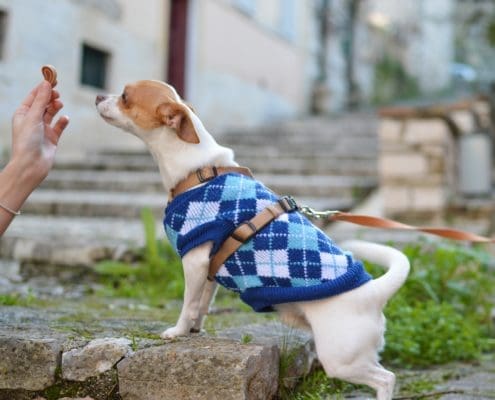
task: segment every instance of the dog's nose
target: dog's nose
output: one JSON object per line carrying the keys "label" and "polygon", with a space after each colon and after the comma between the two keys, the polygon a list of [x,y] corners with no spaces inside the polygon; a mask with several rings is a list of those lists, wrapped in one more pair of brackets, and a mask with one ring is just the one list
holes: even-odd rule
{"label": "dog's nose", "polygon": [[101,94],[96,96],[95,104],[98,105],[100,102],[104,101],[107,97],[108,96],[102,95]]}

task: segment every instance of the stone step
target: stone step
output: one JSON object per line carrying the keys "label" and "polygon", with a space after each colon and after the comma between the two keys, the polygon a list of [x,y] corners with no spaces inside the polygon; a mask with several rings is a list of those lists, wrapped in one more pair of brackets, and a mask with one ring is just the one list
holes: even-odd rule
{"label": "stone step", "polygon": [[[129,219],[101,217],[94,218],[53,216],[24,214],[14,220],[8,230],[0,240],[0,277],[7,279],[12,283],[19,283],[41,278],[52,278],[58,284],[64,284],[77,281],[92,281],[94,277],[92,268],[95,263],[104,260],[123,260],[130,261],[134,259],[136,249],[144,245],[145,236],[142,222],[138,219]],[[156,238],[165,238],[161,220],[156,219]]]}
{"label": "stone step", "polygon": [[[325,158],[329,157],[350,158],[362,157],[363,158],[376,159],[378,140],[374,137],[340,136],[336,139],[329,137],[314,142],[309,139],[297,137],[285,140],[279,140],[268,135],[247,134],[245,135],[233,135],[225,137],[219,140],[219,144],[233,149],[237,157],[242,156],[265,154],[270,154],[301,157],[315,157]],[[110,150],[89,156],[79,161],[77,165],[86,163],[93,166],[97,169],[114,169],[118,167],[125,168],[127,162],[129,169],[142,169],[149,168],[153,163],[151,156],[144,150],[130,152],[114,151]],[[59,160],[56,164],[62,168],[71,168],[72,160]]]}
{"label": "stone step", "polygon": [[231,147],[236,151],[240,146],[263,147],[268,143],[272,146],[276,146],[282,149],[287,149],[296,146],[302,151],[314,149],[322,147],[326,148],[327,152],[331,152],[339,148],[347,149],[357,145],[368,148],[376,148],[378,141],[375,137],[366,136],[344,135],[346,134],[322,136],[318,137],[301,135],[297,135],[289,137],[276,137],[268,135],[252,134],[234,135],[222,138],[218,141],[222,145]]}
{"label": "stone step", "polygon": [[256,177],[268,187],[280,194],[290,194],[298,197],[322,197],[341,198],[345,199],[354,198],[363,191],[367,192],[376,186],[376,179],[373,177],[332,176],[320,175],[292,175],[286,174],[282,175],[268,174],[258,174]]}
{"label": "stone step", "polygon": [[54,169],[40,187],[44,189],[71,190],[79,190],[121,192],[152,193],[164,193],[165,191],[158,171],[114,170],[103,170],[97,171],[85,169]]}
{"label": "stone step", "polygon": [[238,158],[245,158],[254,154],[258,157],[262,156],[269,157],[278,157],[311,158],[315,158],[316,160],[325,159],[336,157],[340,159],[353,159],[360,158],[372,160],[377,158],[376,156],[377,150],[376,146],[362,146],[358,144],[352,145],[336,144],[322,145],[310,147],[306,147],[302,145],[295,145],[279,146],[270,142],[270,143],[257,146],[242,144],[231,146],[234,150]]}
{"label": "stone step", "polygon": [[[42,396],[55,390],[60,394],[77,393],[78,397],[90,396],[96,400],[119,398],[123,400],[138,399],[142,400],[161,399],[165,400],[221,398],[225,400],[270,400],[276,396],[279,386],[279,362],[281,355],[287,354],[286,377],[280,382],[288,387],[310,369],[314,361],[314,352],[310,335],[297,329],[288,329],[276,323],[270,323],[259,326],[245,326],[238,332],[257,332],[255,340],[247,344],[240,338],[227,338],[233,334],[218,332],[218,337],[211,337],[201,334],[166,342],[145,337],[156,336],[167,326],[163,322],[133,319],[97,318],[90,324],[75,322],[72,314],[59,308],[55,310],[40,310],[17,307],[0,307],[0,349],[4,355],[0,360],[0,399],[14,400]],[[143,333],[144,338],[128,334],[130,330]],[[118,392],[118,397],[111,395]]]}
{"label": "stone step", "polygon": [[[106,244],[113,245],[123,243],[131,245],[142,245],[144,238],[143,225],[140,218],[85,217],[75,217],[40,215],[35,215],[24,213],[18,218],[14,219],[6,232],[0,240],[0,243],[4,240],[11,238],[40,238],[53,243],[56,247],[59,241],[66,241],[69,237],[71,241],[77,241],[77,245],[86,244]],[[161,234],[161,223],[162,217],[155,219],[157,226],[157,232]]]}
{"label": "stone step", "polygon": [[372,176],[376,176],[377,172],[376,159],[337,157],[327,157],[318,159],[311,157],[293,157],[282,155],[275,157],[267,157],[264,155],[253,154],[251,155],[242,155],[236,159],[239,164],[249,166],[254,173],[293,174],[300,174],[307,175],[311,174],[322,175],[331,175]]}
{"label": "stone step", "polygon": [[307,140],[311,139],[316,141],[322,138],[334,137],[333,138],[354,136],[357,137],[376,137],[376,130],[378,122],[375,114],[367,113],[362,113],[355,115],[346,115],[331,117],[312,117],[295,120],[285,121],[281,121],[275,124],[261,126],[254,129],[250,128],[246,129],[237,129],[225,132],[219,136],[219,141],[223,140],[227,138],[234,137],[241,141],[245,139],[249,140],[248,136],[256,136],[256,135],[280,139],[298,137],[302,140]]}
{"label": "stone step", "polygon": [[[92,211],[99,215],[106,209],[113,208],[108,211],[110,216],[134,217],[141,207],[149,207],[156,211],[163,209],[166,203],[166,197],[161,183],[159,174],[151,172],[107,171],[101,171],[97,173],[90,171],[67,170],[63,171],[54,171],[46,180],[41,188],[32,195],[24,207],[26,211],[33,213],[65,214],[79,211],[84,215],[90,215]],[[355,196],[358,191],[367,191],[376,185],[376,179],[372,177],[365,177],[288,174],[266,174],[260,173],[255,176],[267,186],[278,193],[314,197],[322,196],[327,197],[341,197],[345,199]],[[87,202],[87,206],[76,206],[83,200]]]}
{"label": "stone step", "polygon": [[58,157],[56,161],[55,168],[57,170],[72,170],[76,169],[87,170],[118,170],[141,171],[158,171],[156,164],[151,156],[145,149],[141,151],[129,152],[125,153],[119,152],[109,152],[108,154],[100,153],[93,154],[86,157],[77,159],[73,157]]}
{"label": "stone step", "polygon": [[[261,154],[249,148],[245,154],[239,153],[236,157],[236,161],[241,165],[247,166],[256,172],[261,171],[267,173],[313,174],[342,175],[375,175],[377,171],[376,158],[370,153],[359,157],[335,155],[330,156],[326,155],[321,157],[307,156],[300,154],[279,154],[275,157],[268,157],[265,153],[279,150],[271,150],[265,149]],[[101,173],[109,173],[116,170],[137,172],[136,177],[141,175],[146,179],[154,174],[158,174],[158,169],[151,157],[146,155],[115,155],[95,155],[92,159],[78,160],[71,159],[57,162],[55,168],[50,174],[44,184],[50,187],[47,183],[66,173],[72,173],[67,171],[81,171],[81,175],[89,178]],[[127,162],[135,158],[143,161]]]}
{"label": "stone step", "polygon": [[142,208],[150,208],[155,216],[159,218],[163,215],[164,209],[167,203],[167,195],[162,193],[111,192],[107,191],[37,189],[29,198],[26,202],[23,207],[24,212],[39,215],[57,215],[91,217],[108,217],[131,218],[139,218]]}

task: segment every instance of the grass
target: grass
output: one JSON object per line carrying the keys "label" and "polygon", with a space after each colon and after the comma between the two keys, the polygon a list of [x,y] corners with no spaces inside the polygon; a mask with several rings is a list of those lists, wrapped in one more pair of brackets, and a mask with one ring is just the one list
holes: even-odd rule
{"label": "grass", "polygon": [[494,349],[494,330],[490,315],[495,293],[494,260],[486,253],[480,250],[447,244],[431,245],[419,244],[406,247],[404,251],[411,261],[411,273],[406,283],[396,296],[391,299],[384,312],[388,320],[386,339],[387,345],[382,355],[385,363],[406,367],[416,367],[447,363],[453,361],[465,361],[479,359],[482,353]]}
{"label": "grass", "polygon": [[169,245],[164,241],[156,240],[154,217],[149,209],[143,209],[141,216],[145,232],[146,243],[144,248],[138,255],[138,261],[134,264],[111,261],[103,261],[95,266],[96,271],[100,274],[103,285],[100,294],[106,296],[139,299],[145,303],[154,306],[162,306],[165,299],[181,299],[184,289],[184,282],[180,260]]}
{"label": "grass", "polygon": [[366,387],[354,385],[335,379],[328,378],[328,377],[322,369],[317,369],[301,379],[297,386],[294,390],[286,390],[279,395],[280,400],[311,400],[334,399],[344,399],[344,395],[353,391],[359,390],[371,395],[371,391]]}
{"label": "grass", "polygon": [[40,302],[32,293],[28,293],[28,294],[24,296],[19,293],[9,293],[5,294],[0,294],[0,306],[18,306],[27,307],[31,306]]}

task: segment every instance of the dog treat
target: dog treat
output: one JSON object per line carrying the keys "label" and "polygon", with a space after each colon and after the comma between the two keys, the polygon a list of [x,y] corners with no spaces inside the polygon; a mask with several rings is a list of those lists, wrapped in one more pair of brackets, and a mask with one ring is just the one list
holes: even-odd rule
{"label": "dog treat", "polygon": [[55,87],[57,83],[57,73],[55,68],[51,65],[44,65],[41,70],[45,80],[46,80],[50,83],[52,87]]}

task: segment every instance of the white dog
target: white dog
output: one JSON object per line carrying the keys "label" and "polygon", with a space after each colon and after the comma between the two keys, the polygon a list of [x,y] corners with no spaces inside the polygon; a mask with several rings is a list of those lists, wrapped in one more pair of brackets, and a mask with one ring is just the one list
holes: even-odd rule
{"label": "white dog", "polygon": [[[259,311],[275,308],[286,322],[310,328],[314,336],[318,357],[328,375],[359,384],[365,384],[375,389],[379,400],[392,399],[396,376],[380,365],[378,354],[384,344],[385,320],[382,310],[387,301],[403,284],[409,272],[409,262],[403,253],[389,247],[360,241],[351,241],[343,244],[346,252],[340,250],[316,228],[309,227],[309,222],[296,210],[290,209],[275,218],[265,229],[248,239],[235,254],[222,261],[221,269],[213,271],[215,280],[241,293],[242,299]],[[237,194],[245,190],[234,185],[246,186],[253,192],[262,192],[263,200],[256,200],[258,209],[270,207],[274,194],[264,189],[263,185],[234,171],[238,167],[232,150],[218,145],[191,108],[182,100],[173,87],[159,81],[141,81],[127,85],[122,95],[99,95],[96,100],[97,109],[104,120],[137,136],[145,142],[159,167],[164,187],[170,194],[170,203],[166,213],[167,234],[182,256],[185,280],[184,304],[176,326],[163,331],[162,338],[171,338],[200,330],[216,291],[216,282],[208,277],[211,258],[219,250],[213,236],[228,237],[236,227],[229,220],[220,225],[211,222],[212,216],[223,212],[222,216],[234,213],[226,206],[238,204],[245,198]],[[259,242],[276,240],[269,234],[277,224],[290,230],[280,237],[288,243],[289,251],[280,247],[275,251],[260,251],[255,255],[257,265],[236,264],[240,254]],[[326,290],[326,295],[313,295],[313,287],[309,287],[310,295],[298,286],[304,281],[317,282],[311,277],[315,254],[323,266],[316,288]],[[350,253],[383,266],[388,271],[377,279],[372,280]],[[194,172],[206,166],[227,170],[225,175],[195,179]],[[263,277],[238,275],[226,268],[255,268]],[[352,282],[343,289],[334,289],[334,280],[344,280],[351,273],[355,274]],[[306,259],[301,267],[295,268],[291,258],[302,256]],[[279,286],[291,286],[295,294],[286,295]],[[197,193],[203,193],[205,204],[198,206]],[[310,252],[299,248],[303,242],[315,249]],[[266,278],[265,270],[272,270],[276,278]],[[248,222],[239,230],[255,230]],[[268,282],[268,288],[258,288],[261,281]],[[242,207],[234,212],[237,223],[238,214],[243,212]],[[203,218],[198,229],[194,218]],[[193,181],[181,188],[192,175]],[[228,189],[218,187],[220,180]],[[180,203],[186,204],[187,209],[181,209]]]}

